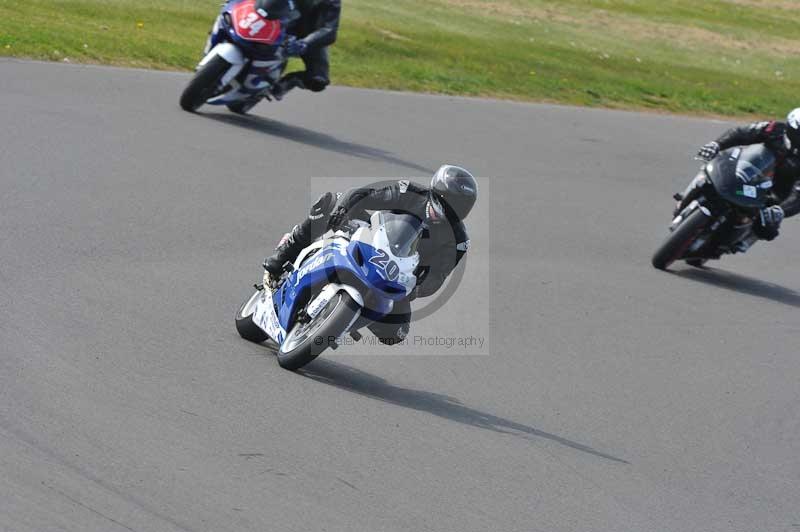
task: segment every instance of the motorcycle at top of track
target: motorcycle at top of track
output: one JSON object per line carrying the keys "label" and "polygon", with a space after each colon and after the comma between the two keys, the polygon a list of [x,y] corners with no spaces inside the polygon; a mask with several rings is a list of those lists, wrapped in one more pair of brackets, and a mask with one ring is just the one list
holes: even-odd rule
{"label": "motorcycle at top of track", "polygon": [[748,146],[735,147],[721,152],[702,168],[683,193],[673,196],[678,202],[670,228],[670,234],[652,257],[653,267],[664,270],[675,261],[682,260],[693,266],[701,266],[709,259],[719,259],[722,255],[747,251],[758,239],[752,229],[760,210],[769,204],[773,198],[771,193],[776,162],[776,155],[762,143]]}
{"label": "motorcycle at top of track", "polygon": [[384,211],[375,211],[368,222],[358,220],[350,221],[347,226],[328,231],[322,238],[304,249],[275,286],[264,284],[256,285],[256,292],[240,307],[235,319],[237,330],[244,339],[260,343],[270,339],[278,345],[277,359],[282,368],[295,370],[311,362],[328,347],[336,349],[339,341],[348,331],[355,340],[362,338],[358,330],[390,313],[394,303],[409,296],[417,283],[415,272],[419,264],[418,244],[423,232],[423,222],[413,215]]}
{"label": "motorcycle at top of track", "polygon": [[228,0],[223,5],[209,35],[204,51],[204,56],[198,65],[194,76],[181,95],[180,104],[185,111],[194,112],[203,104],[225,105],[233,112],[243,115],[263,98],[269,98],[269,90],[279,79],[286,67],[288,59],[285,49],[291,24],[299,17],[299,12],[295,12],[288,20],[281,21],[264,19],[256,11],[256,0]]}

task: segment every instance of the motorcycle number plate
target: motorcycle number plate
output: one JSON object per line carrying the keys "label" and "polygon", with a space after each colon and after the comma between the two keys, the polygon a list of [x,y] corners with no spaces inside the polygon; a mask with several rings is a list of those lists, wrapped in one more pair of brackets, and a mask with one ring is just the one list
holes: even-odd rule
{"label": "motorcycle number plate", "polygon": [[234,7],[231,13],[232,17],[233,26],[238,36],[246,40],[266,44],[274,44],[279,41],[281,34],[281,25],[279,21],[275,20],[267,20],[261,17],[256,11],[255,4],[255,0],[245,0]]}

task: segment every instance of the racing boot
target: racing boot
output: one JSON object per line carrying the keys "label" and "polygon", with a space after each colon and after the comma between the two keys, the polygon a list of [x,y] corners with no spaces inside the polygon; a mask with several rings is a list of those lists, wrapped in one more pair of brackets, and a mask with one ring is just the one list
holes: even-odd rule
{"label": "racing boot", "polygon": [[408,335],[410,330],[411,308],[408,298],[395,303],[391,313],[377,321],[370,323],[367,327],[378,339],[380,343],[390,346],[403,344]]}
{"label": "racing boot", "polygon": [[298,87],[302,87],[303,83],[300,77],[289,74],[277,81],[269,90],[269,96],[277,101],[281,101],[288,92],[294,88]]}
{"label": "racing boot", "polygon": [[296,225],[290,233],[286,233],[280,241],[273,254],[265,259],[263,265],[267,275],[265,275],[265,283],[271,286],[280,280],[281,276],[286,269],[285,265],[294,261],[302,250],[306,245],[300,226]]}

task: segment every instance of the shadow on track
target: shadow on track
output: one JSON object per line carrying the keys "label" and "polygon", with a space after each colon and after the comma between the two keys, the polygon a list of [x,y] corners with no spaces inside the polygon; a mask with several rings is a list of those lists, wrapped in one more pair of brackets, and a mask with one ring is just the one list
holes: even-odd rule
{"label": "shadow on track", "polygon": [[439,394],[394,386],[378,376],[326,359],[317,359],[311,364],[297,372],[313,380],[377,400],[411,409],[429,413],[448,420],[500,433],[519,436],[529,439],[528,437],[544,438],[573,449],[616,462],[628,464],[627,461],[596,450],[586,445],[550,433],[465,406],[457,399]]}
{"label": "shadow on track", "polygon": [[340,140],[330,135],[314,131],[309,129],[254,115],[244,115],[213,113],[203,113],[199,115],[219,122],[254,131],[321,149],[368,160],[377,160],[419,171],[425,176],[433,174],[433,170],[400,158],[385,150],[347,141]]}
{"label": "shadow on track", "polygon": [[800,308],[800,294],[796,291],[779,285],[738,274],[716,269],[706,268],[699,269],[694,268],[690,269],[673,271],[674,275],[694,281],[765,299],[797,308]]}

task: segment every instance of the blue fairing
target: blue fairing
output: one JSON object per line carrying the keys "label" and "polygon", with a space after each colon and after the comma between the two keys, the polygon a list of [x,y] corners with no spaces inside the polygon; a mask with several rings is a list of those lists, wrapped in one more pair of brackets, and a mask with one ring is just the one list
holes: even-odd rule
{"label": "blue fairing", "polygon": [[349,242],[345,248],[341,242],[331,242],[291,274],[273,296],[280,324],[285,330],[289,330],[298,304],[307,302],[303,295],[317,292],[313,289],[332,283],[340,283],[352,286],[361,293],[364,300],[368,302],[368,313],[372,319],[377,319],[391,311],[394,302],[406,298],[405,287],[396,280],[396,273],[386,270],[379,259],[383,254],[371,246],[362,242]]}
{"label": "blue fairing", "polygon": [[369,244],[359,241],[349,242],[348,249],[348,254],[355,257],[359,251],[363,259],[363,266],[359,268],[364,277],[365,282],[384,297],[394,300],[402,300],[406,295],[404,286],[398,282],[397,274],[398,272],[396,268],[381,267],[382,263],[379,258],[386,255]]}
{"label": "blue fairing", "polygon": [[209,50],[221,43],[225,41],[225,23],[223,18],[221,14],[220,15],[212,30],[209,40],[210,42]]}

